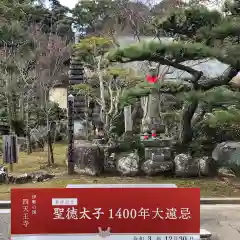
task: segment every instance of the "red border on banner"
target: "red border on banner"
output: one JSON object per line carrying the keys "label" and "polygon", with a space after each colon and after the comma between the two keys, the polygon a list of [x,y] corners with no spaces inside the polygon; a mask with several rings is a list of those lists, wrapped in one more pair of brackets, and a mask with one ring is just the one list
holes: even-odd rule
{"label": "red border on banner", "polygon": [[[155,234],[168,233],[199,234],[200,230],[200,190],[192,188],[89,188],[73,189],[67,188],[61,189],[12,189],[11,196],[11,234],[96,234],[101,229],[106,229],[110,228],[112,234],[150,233]],[[83,217],[85,212],[88,216]]]}

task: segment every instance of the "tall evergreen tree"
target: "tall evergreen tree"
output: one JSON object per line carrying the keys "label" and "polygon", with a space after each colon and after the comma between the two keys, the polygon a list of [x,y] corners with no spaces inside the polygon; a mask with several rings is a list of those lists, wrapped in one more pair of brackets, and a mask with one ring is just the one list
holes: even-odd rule
{"label": "tall evergreen tree", "polygon": [[[240,1],[235,1],[231,8],[230,14],[226,16],[218,11],[213,11],[201,6],[193,6],[177,10],[171,13],[166,18],[161,18],[161,16],[156,17],[154,27],[159,36],[164,36],[171,37],[176,41],[167,43],[154,41],[149,43],[139,44],[122,49],[118,49],[112,54],[108,56],[111,61],[125,62],[138,61],[152,61],[164,65],[170,66],[188,73],[192,76],[190,80],[191,82],[193,91],[206,91],[215,87],[228,84],[233,77],[240,71],[240,48],[239,41],[240,33],[239,29],[240,23],[237,4]],[[206,58],[211,59],[216,59],[229,66],[222,76],[211,78],[204,76],[204,73],[193,67],[187,66],[184,62],[190,60],[201,60]],[[199,104],[198,98],[194,98],[189,102],[185,104],[182,120],[181,142],[186,143],[191,141],[193,136],[192,125],[192,118]]]}

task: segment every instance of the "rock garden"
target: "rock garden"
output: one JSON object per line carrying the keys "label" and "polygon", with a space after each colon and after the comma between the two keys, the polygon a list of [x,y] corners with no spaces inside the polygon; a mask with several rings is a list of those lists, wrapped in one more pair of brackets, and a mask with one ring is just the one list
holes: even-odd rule
{"label": "rock garden", "polygon": [[[93,2],[94,7],[89,10],[89,5],[70,11],[57,5],[47,9],[42,3],[37,7],[31,3],[22,6],[23,13],[10,4],[1,8],[17,12],[13,14],[4,13],[1,28],[2,36],[0,71],[1,78],[0,109],[0,127],[1,135],[10,135],[17,138],[17,151],[12,151],[4,139],[2,152],[3,164],[0,169],[0,191],[7,196],[12,186],[41,187],[64,187],[69,183],[130,183],[173,182],[181,186],[196,187],[200,186],[203,191],[214,182],[213,187],[207,192],[230,196],[239,194],[238,181],[240,173],[240,83],[239,18],[239,2],[235,1],[220,12],[211,10],[198,3],[193,3],[186,7],[177,7],[163,13],[156,12],[151,6],[125,1],[127,5],[122,5],[117,1],[110,1],[106,6]],[[50,26],[40,26],[36,23],[51,23],[53,14],[60,17]],[[134,40],[134,44],[128,40],[122,44],[120,35],[129,37],[129,33]],[[75,44],[73,40],[72,25],[81,30],[75,34]],[[139,6],[147,11],[144,16],[139,16]],[[128,29],[127,33],[118,33],[119,29]],[[85,14],[89,16],[84,19],[78,17]],[[108,19],[113,15],[117,22]],[[97,23],[92,16],[102,20]],[[25,18],[33,13],[35,17]]]}

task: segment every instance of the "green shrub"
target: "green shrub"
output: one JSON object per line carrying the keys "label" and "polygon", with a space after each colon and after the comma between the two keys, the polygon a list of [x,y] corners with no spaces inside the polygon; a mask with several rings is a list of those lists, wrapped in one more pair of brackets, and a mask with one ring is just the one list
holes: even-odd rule
{"label": "green shrub", "polygon": [[140,136],[138,135],[130,135],[124,134],[120,140],[119,139],[120,147],[120,151],[123,152],[130,152],[136,150],[137,150],[140,157],[142,157],[144,154],[144,148],[142,144],[141,145]]}

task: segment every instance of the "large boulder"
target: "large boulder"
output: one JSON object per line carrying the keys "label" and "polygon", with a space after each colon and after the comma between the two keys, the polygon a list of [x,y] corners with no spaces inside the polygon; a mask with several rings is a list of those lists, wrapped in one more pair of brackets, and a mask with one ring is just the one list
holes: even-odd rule
{"label": "large boulder", "polygon": [[232,78],[230,82],[229,81],[229,85],[234,86],[232,87],[240,89],[240,72],[238,72],[238,74]]}
{"label": "large boulder", "polygon": [[187,154],[180,154],[175,157],[174,161],[175,165],[175,172],[176,176],[181,177],[189,177],[208,176],[213,176],[216,174],[217,170],[216,162],[211,158],[206,156],[201,157],[197,158],[192,158],[192,156]]}
{"label": "large boulder", "polygon": [[230,169],[226,167],[220,167],[220,169],[219,167],[217,171],[218,173],[218,177],[221,178],[236,178],[236,176],[233,170]]}
{"label": "large boulder", "polygon": [[149,160],[148,160],[144,162],[141,167],[142,172],[149,176],[153,176],[159,174],[168,172],[172,170],[173,170],[173,162],[169,161],[164,162]]}
{"label": "large boulder", "polygon": [[140,160],[138,154],[136,153],[129,153],[124,156],[120,157],[117,161],[117,171],[122,174],[120,175],[129,176],[136,176],[139,171],[139,164]]}
{"label": "large boulder", "polygon": [[199,161],[195,159],[193,159],[190,155],[186,154],[179,154],[174,158],[175,168],[175,175],[178,177],[196,177],[200,175],[199,166]]}
{"label": "large boulder", "polygon": [[240,142],[228,141],[227,142],[223,142],[218,144],[215,148],[212,153],[212,158],[216,161],[218,166],[221,167],[227,167],[232,169],[236,172],[239,172],[240,166]]}
{"label": "large boulder", "polygon": [[104,168],[104,153],[99,147],[99,146],[86,141],[78,140],[79,141],[75,141],[74,151],[75,171],[80,173],[84,173],[88,175],[95,176],[99,175],[103,170]]}
{"label": "large boulder", "polygon": [[204,157],[197,158],[193,161],[195,161],[199,163],[199,167],[200,175],[203,176],[213,176],[215,175],[217,170],[216,163],[213,159],[207,156],[202,156]]}

